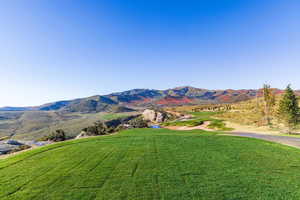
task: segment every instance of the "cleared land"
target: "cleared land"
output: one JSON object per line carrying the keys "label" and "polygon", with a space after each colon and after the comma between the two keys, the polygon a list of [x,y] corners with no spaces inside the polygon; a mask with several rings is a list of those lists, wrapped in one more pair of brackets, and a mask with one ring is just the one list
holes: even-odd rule
{"label": "cleared land", "polygon": [[268,199],[272,200],[283,199],[300,199],[300,162],[299,158],[300,150],[290,147],[270,142],[249,138],[221,136],[216,133],[200,131],[174,131],[162,129],[135,129],[126,131],[116,135],[96,137],[59,143],[19,154],[4,160],[0,160],[0,200],[7,200],[15,199],[24,200],[45,199],[49,200],[100,199],[168,199],[172,200],[195,199],[214,199],[218,200],[227,199]]}

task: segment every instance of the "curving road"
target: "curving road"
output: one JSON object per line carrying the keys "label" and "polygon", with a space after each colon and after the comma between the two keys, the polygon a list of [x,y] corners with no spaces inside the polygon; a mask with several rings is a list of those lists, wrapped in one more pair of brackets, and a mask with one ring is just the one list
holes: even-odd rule
{"label": "curving road", "polygon": [[256,138],[265,140],[280,143],[285,145],[292,146],[298,148],[300,148],[300,137],[287,136],[271,135],[262,134],[256,133],[238,132],[231,132],[230,135],[237,136],[245,137]]}

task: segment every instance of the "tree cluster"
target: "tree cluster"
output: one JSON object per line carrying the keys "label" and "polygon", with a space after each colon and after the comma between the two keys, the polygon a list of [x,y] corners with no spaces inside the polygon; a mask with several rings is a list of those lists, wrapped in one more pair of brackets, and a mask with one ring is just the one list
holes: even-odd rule
{"label": "tree cluster", "polygon": [[299,122],[299,110],[298,99],[295,94],[293,90],[291,89],[290,85],[288,85],[283,96],[279,103],[278,113],[277,114],[280,121],[285,124],[285,125],[288,129],[288,133],[291,133],[292,131],[296,126]]}
{"label": "tree cluster", "polygon": [[93,125],[83,129],[87,136],[91,136],[104,135],[111,133],[118,132],[118,131],[130,128],[144,128],[148,127],[148,122],[144,120],[142,116],[129,116],[131,117],[127,117],[118,119],[111,120],[106,122],[100,122],[102,121],[97,122]]}
{"label": "tree cluster", "polygon": [[67,138],[65,132],[63,131],[65,130],[59,129],[55,131],[50,134],[50,135],[42,137],[40,140],[41,141],[49,141],[58,142],[66,140]]}
{"label": "tree cluster", "polygon": [[299,123],[299,111],[298,99],[293,90],[292,90],[290,85],[288,85],[283,94],[277,106],[277,109],[275,109],[276,101],[274,90],[269,86],[271,85],[264,84],[263,89],[264,110],[263,113],[265,117],[265,119],[268,125],[271,125],[271,117],[273,112],[275,111],[277,120],[288,128],[288,133],[291,133]]}

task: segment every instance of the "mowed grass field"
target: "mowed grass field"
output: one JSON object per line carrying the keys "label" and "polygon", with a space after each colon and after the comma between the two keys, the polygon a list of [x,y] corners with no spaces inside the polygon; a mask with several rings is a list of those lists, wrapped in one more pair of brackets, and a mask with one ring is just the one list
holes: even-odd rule
{"label": "mowed grass field", "polygon": [[7,200],[92,200],[96,199],[115,200],[121,199],[136,200],[148,199],[187,200],[199,199],[212,200],[268,199],[273,200],[285,199],[292,200],[300,199],[300,150],[282,145],[256,139],[228,136],[201,131],[174,131],[162,129],[135,129],[125,131],[118,134],[63,142],[22,153],[4,160],[0,160],[0,200]]}
{"label": "mowed grass field", "polygon": [[193,118],[192,119],[181,121],[183,120],[178,120],[166,122],[161,125],[166,126],[184,126],[193,127],[201,125],[205,122],[207,121],[211,123],[208,125],[208,129],[209,128],[220,131],[231,131],[234,129],[225,126],[227,125],[223,122],[225,121],[220,119],[215,119],[214,116],[221,113],[222,112],[187,112],[187,114],[189,114],[193,116]]}

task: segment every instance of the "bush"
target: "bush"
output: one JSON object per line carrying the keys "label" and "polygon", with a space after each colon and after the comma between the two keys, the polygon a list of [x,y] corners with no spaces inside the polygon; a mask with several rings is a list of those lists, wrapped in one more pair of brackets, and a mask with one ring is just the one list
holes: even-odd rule
{"label": "bush", "polygon": [[66,140],[66,136],[64,131],[61,129],[59,129],[49,135],[44,137],[39,140],[41,141],[49,141],[58,142]]}
{"label": "bush", "polygon": [[84,132],[86,132],[86,135],[90,136],[103,135],[107,134],[110,131],[108,127],[102,122],[96,122],[93,126],[89,126],[89,127],[83,129]]}
{"label": "bush", "polygon": [[142,116],[138,116],[140,117],[137,117],[129,121],[128,124],[133,128],[144,128],[148,127],[148,124],[146,120],[144,120]]}
{"label": "bush", "polygon": [[23,144],[25,145],[21,145],[16,149],[11,150],[9,153],[12,153],[25,150],[31,148],[31,146],[27,145]]}
{"label": "bush", "polygon": [[215,129],[222,131],[231,131],[234,129],[226,127],[226,124],[221,120],[213,120],[213,122],[212,120],[208,126],[208,128]]}
{"label": "bush", "polygon": [[85,132],[85,135],[90,136],[105,135],[111,133],[117,132],[125,129],[132,128],[143,128],[148,127],[147,121],[146,121],[141,117],[143,116],[128,116],[130,117],[125,117],[117,119],[107,121],[103,122],[100,121],[95,123],[93,126],[90,126],[81,130]]}

